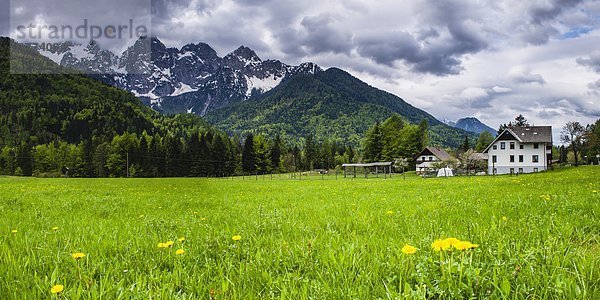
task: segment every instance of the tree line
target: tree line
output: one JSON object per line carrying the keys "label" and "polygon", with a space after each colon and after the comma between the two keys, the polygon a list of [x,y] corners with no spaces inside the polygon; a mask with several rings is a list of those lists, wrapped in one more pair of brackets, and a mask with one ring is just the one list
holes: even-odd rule
{"label": "tree line", "polygon": [[256,135],[250,134],[242,141],[237,134],[231,137],[220,131],[195,128],[180,135],[170,132],[164,136],[157,134],[151,135],[145,132],[141,134],[127,133],[116,135],[109,141],[92,142],[84,141],[76,144],[60,141],[37,145],[24,142],[16,146],[5,146],[0,149],[0,174],[6,175],[50,177],[68,176],[73,177],[216,177],[249,174],[261,174],[291,172],[319,169],[332,169],[344,163],[357,161],[358,157],[357,151],[352,147],[333,141],[316,142],[310,135],[305,138],[303,147],[287,146],[280,137],[270,139],[260,134]]}

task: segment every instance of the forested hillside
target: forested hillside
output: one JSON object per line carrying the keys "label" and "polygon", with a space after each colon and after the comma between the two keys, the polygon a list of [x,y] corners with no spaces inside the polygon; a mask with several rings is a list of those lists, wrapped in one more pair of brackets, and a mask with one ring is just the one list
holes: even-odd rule
{"label": "forested hillside", "polygon": [[[30,48],[17,44],[9,51],[12,41],[6,38],[0,38],[0,175],[94,177],[133,177],[220,176],[245,173],[262,173],[330,167],[359,159],[356,149],[339,143],[327,141],[319,142],[307,135],[302,146],[289,147],[277,136],[256,135],[248,138],[235,135],[230,136],[213,128],[199,117],[191,114],[164,116],[145,106],[132,94],[106,85],[71,70],[63,69]],[[10,58],[13,64],[13,70],[21,72],[33,70],[40,74],[16,75],[10,72]]]}
{"label": "forested hillside", "polygon": [[396,114],[413,124],[417,124],[423,120],[429,122],[429,137],[432,144],[453,148],[458,146],[466,135],[476,139],[475,134],[445,125],[426,112],[412,106],[399,97],[370,86],[340,69],[331,68],[326,71],[313,74],[304,74],[296,75],[260,97],[208,113],[206,117],[207,121],[228,132],[246,133],[251,132],[262,132],[268,135],[281,135],[288,138],[291,143],[298,142],[298,137],[314,134],[315,139],[321,141],[328,139],[359,146],[367,130],[377,122],[382,122],[389,117]]}
{"label": "forested hillside", "polygon": [[[90,78],[61,68],[28,47],[16,44],[6,38],[0,38],[0,173],[12,175],[56,175],[62,173],[72,176],[124,176],[127,172],[127,156],[130,156],[130,168],[139,175],[154,176],[187,176],[189,163],[183,160],[191,153],[184,153],[184,145],[207,139],[209,144],[231,148],[229,136],[214,130],[200,118],[190,115],[167,117],[160,115],[144,105],[130,93],[108,86]],[[217,151],[214,159],[219,161],[232,160],[226,151]],[[13,72],[33,71],[40,74],[17,75],[10,73],[11,62]],[[233,172],[231,166],[228,171]]]}

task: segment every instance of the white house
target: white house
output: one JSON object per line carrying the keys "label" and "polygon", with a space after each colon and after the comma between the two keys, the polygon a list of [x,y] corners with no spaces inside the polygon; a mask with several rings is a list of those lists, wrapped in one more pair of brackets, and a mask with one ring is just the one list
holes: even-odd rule
{"label": "white house", "polygon": [[529,127],[513,127],[505,130],[482,152],[488,154],[488,174],[502,174],[529,173],[547,170],[552,158],[552,126],[531,126]]}
{"label": "white house", "polygon": [[416,169],[417,174],[420,174],[428,170],[433,168],[434,163],[450,159],[453,157],[443,149],[435,147],[427,147],[423,150],[415,157]]}

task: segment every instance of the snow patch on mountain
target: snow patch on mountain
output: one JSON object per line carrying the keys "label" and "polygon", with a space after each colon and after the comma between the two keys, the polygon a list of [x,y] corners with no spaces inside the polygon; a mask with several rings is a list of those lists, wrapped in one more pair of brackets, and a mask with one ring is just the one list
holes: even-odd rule
{"label": "snow patch on mountain", "polygon": [[184,83],[181,83],[179,87],[175,89],[175,91],[169,96],[178,96],[187,93],[198,91],[198,89],[195,89]]}
{"label": "snow patch on mountain", "polygon": [[268,91],[280,84],[283,78],[284,77],[280,77],[273,75],[262,79],[257,77],[252,76],[252,77],[245,76],[247,83],[247,87],[246,96],[250,96],[253,90],[257,90],[263,93]]}

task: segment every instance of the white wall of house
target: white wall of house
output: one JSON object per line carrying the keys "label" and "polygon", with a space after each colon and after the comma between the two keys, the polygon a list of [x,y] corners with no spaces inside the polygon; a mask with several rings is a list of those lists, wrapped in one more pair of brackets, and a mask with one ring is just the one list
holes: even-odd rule
{"label": "white wall of house", "polygon": [[423,155],[418,157],[416,167],[416,171],[419,172],[423,171],[426,169],[433,168],[433,164],[440,161],[436,156],[432,155]]}
{"label": "white wall of house", "polygon": [[[498,140],[488,149],[488,174],[504,174],[517,173],[529,173],[547,170],[547,152],[552,150],[546,150],[546,143],[537,143],[537,149],[535,146],[536,143],[521,143],[518,141]],[[535,157],[535,156],[537,156],[537,163]]]}

